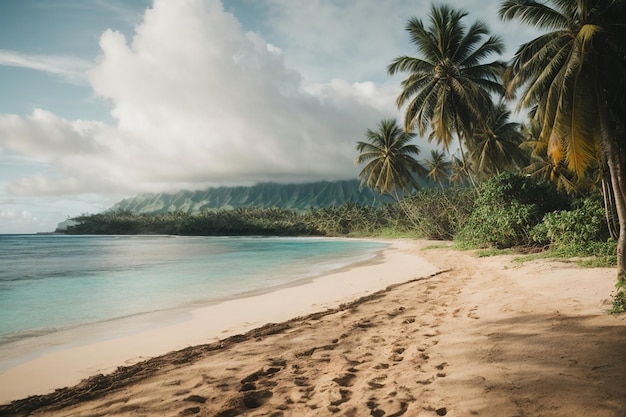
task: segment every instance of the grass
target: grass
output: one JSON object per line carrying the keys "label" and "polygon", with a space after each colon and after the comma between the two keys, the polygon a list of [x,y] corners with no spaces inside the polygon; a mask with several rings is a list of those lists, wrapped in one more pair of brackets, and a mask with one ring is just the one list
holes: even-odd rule
{"label": "grass", "polygon": [[547,250],[547,251],[521,256],[514,258],[513,261],[517,263],[521,263],[528,262],[540,259],[548,259],[575,262],[579,267],[586,268],[600,268],[615,267],[617,262],[616,255],[586,256],[582,257],[579,255],[565,251],[553,250]]}
{"label": "grass", "polygon": [[384,228],[374,233],[367,236],[371,237],[375,237],[389,239],[419,239],[422,237],[414,233],[412,233],[409,231],[398,230],[393,228]]}
{"label": "grass", "polygon": [[475,253],[475,256],[480,258],[485,257],[497,256],[501,255],[505,255],[514,254],[513,250],[509,249],[483,249],[485,250],[480,250]]}
{"label": "grass", "polygon": [[422,248],[422,250],[426,250],[443,249],[447,249],[451,247],[449,244],[431,244],[433,245],[428,245]]}

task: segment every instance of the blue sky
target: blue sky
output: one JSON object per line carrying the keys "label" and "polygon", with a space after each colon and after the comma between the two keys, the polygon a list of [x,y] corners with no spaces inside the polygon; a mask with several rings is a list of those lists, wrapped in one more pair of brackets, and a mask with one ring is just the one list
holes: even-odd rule
{"label": "blue sky", "polygon": [[[0,209],[0,233],[28,233],[53,230],[64,218],[105,210],[119,200],[140,193],[206,188],[211,186],[252,184],[260,181],[299,182],[353,178],[357,176],[355,143],[384,117],[401,117],[394,104],[401,77],[388,78],[385,67],[397,56],[414,52],[403,29],[409,16],[426,17],[431,2],[418,0],[22,0],[0,2]],[[504,57],[510,57],[519,44],[534,37],[531,30],[497,20],[498,1],[468,0],[453,3],[471,12],[467,22],[482,19],[509,45]]]}

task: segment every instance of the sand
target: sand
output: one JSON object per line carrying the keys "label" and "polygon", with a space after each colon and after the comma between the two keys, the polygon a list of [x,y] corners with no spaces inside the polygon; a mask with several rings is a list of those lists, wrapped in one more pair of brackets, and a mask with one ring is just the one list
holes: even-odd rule
{"label": "sand", "polygon": [[[27,396],[52,389],[49,385],[62,377],[77,378],[78,351],[104,354],[107,349],[118,352],[90,369],[103,372],[73,387],[0,406],[0,415],[67,416],[329,416],[488,416],[492,417],[551,416],[626,416],[626,317],[606,314],[615,278],[615,269],[580,269],[573,263],[540,260],[521,264],[512,262],[512,254],[479,259],[471,252],[460,252],[445,248],[428,248],[432,242],[402,240],[383,253],[383,259],[302,285],[252,297],[239,307],[239,319],[227,324],[221,335],[202,329],[211,326],[208,312],[197,312],[191,320],[127,337],[60,351],[23,365],[32,376],[0,374],[0,393],[5,399],[29,389]],[[175,339],[154,349],[183,349],[142,361],[154,353],[130,342],[169,334]],[[48,378],[48,385],[34,387],[39,378]],[[204,341],[185,339],[190,331]],[[26,384],[13,390],[11,380]],[[131,363],[112,372],[116,365]],[[118,343],[116,350],[106,343]],[[267,304],[258,304],[264,296]]]}

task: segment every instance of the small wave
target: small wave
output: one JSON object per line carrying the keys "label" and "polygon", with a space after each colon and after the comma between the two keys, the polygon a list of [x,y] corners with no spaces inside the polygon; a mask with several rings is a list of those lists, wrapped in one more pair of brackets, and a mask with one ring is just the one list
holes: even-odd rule
{"label": "small wave", "polygon": [[61,329],[55,328],[47,328],[43,329],[32,329],[1,334],[0,337],[0,346],[30,338],[45,336],[59,331]]}

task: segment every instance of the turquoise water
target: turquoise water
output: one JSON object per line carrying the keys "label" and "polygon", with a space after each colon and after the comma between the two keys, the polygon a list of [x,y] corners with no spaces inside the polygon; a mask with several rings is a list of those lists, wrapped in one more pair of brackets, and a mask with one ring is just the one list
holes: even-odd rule
{"label": "turquoise water", "polygon": [[0,235],[0,345],[65,329],[170,310],[199,306],[251,292],[267,290],[317,276],[371,258],[386,244],[354,240],[307,238],[214,237],[21,235]]}

